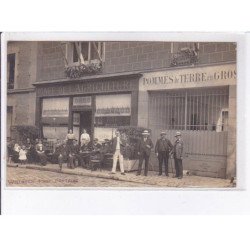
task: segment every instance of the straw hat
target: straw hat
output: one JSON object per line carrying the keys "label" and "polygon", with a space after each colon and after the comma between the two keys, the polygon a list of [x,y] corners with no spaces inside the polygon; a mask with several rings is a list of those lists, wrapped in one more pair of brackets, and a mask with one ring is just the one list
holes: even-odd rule
{"label": "straw hat", "polygon": [[143,135],[149,135],[149,134],[148,130],[144,130],[142,134]]}

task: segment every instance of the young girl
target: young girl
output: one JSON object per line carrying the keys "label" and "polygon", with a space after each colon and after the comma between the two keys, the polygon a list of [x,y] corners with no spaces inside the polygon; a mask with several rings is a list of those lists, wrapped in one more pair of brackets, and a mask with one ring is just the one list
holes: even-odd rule
{"label": "young girl", "polygon": [[21,165],[25,164],[27,159],[27,152],[24,145],[23,145],[20,150],[19,153],[19,158]]}

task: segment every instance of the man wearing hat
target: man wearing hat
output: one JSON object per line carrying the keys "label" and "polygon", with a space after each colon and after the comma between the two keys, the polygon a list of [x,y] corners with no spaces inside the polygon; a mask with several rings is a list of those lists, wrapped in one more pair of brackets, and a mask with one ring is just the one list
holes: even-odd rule
{"label": "man wearing hat", "polygon": [[183,167],[182,163],[183,155],[183,141],[181,137],[181,133],[180,132],[176,132],[175,138],[176,137],[175,143],[173,149],[173,154],[175,165],[176,175],[175,177],[179,179],[181,179],[183,176]]}
{"label": "man wearing hat", "polygon": [[149,132],[146,130],[144,130],[142,134],[142,138],[143,137],[140,141],[138,147],[139,163],[137,175],[140,175],[141,173],[143,160],[145,160],[145,164],[144,175],[147,176],[148,171],[148,167],[151,150],[154,147],[152,141],[149,137]]}
{"label": "man wearing hat", "polygon": [[125,175],[123,164],[123,156],[125,148],[125,144],[120,137],[120,135],[119,131],[116,131],[115,133],[115,137],[112,142],[112,146],[113,160],[113,165],[111,173],[114,174],[115,174],[117,165],[118,158],[119,160],[120,170],[122,175]]}
{"label": "man wearing hat", "polygon": [[165,169],[165,175],[168,176],[168,164],[169,154],[173,147],[173,146],[170,141],[166,138],[166,132],[162,131],[160,135],[161,135],[161,138],[157,140],[155,148],[155,152],[158,158],[159,164],[159,175],[162,175],[162,165],[164,161]]}

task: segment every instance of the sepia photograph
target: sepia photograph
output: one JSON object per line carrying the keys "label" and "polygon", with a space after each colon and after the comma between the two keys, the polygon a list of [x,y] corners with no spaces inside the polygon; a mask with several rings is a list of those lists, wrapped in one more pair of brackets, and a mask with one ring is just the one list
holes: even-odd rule
{"label": "sepia photograph", "polygon": [[83,38],[81,40],[35,41],[7,41],[6,62],[6,111],[6,162],[6,187],[93,188],[223,188],[237,188],[236,142],[237,64],[237,42],[189,41],[145,41],[133,40],[129,41],[89,40]]}

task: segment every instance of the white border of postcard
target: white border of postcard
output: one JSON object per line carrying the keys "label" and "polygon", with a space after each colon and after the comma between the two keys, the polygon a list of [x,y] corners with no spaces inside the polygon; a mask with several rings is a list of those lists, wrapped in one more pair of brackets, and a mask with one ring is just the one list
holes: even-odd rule
{"label": "white border of postcard", "polygon": [[[235,213],[239,211],[247,214],[250,210],[249,188],[250,183],[249,172],[246,171],[249,160],[247,159],[246,142],[249,137],[246,133],[246,124],[247,112],[249,113],[248,103],[250,99],[246,97],[249,90],[246,79],[250,80],[250,70],[246,74],[247,65],[250,65],[250,55],[247,45],[250,39],[249,34],[243,33],[226,33],[174,32],[170,33],[154,32],[122,32],[118,33],[112,32],[105,32],[97,33],[2,33],[2,65],[1,106],[2,118],[1,137],[2,193],[2,213],[7,214],[118,214],[194,214]],[[6,153],[6,72],[6,63],[5,63],[7,43],[10,40],[24,41],[27,40],[45,40],[65,40],[69,41],[80,40],[119,40],[123,41],[127,40],[172,41],[200,41],[237,42],[237,153],[237,188],[227,189],[190,189],[192,188],[178,189],[171,188],[165,189],[156,189],[146,188],[142,189],[132,188],[33,188],[6,188],[6,163],[5,159]]]}

